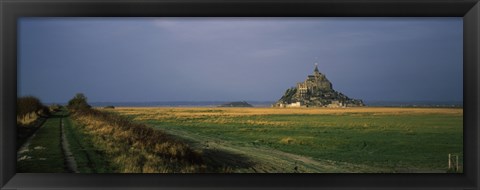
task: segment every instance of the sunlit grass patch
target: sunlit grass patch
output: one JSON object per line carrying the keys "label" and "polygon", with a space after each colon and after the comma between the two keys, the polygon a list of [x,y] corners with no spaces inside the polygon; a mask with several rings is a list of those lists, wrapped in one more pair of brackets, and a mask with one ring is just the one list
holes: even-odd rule
{"label": "sunlit grass patch", "polygon": [[124,117],[95,110],[88,111],[74,114],[75,121],[79,123],[84,132],[91,136],[94,145],[97,149],[102,150],[117,170],[116,172],[125,173],[180,173],[201,172],[205,170],[205,166],[200,155],[185,144],[171,137],[164,132],[147,127],[145,125],[133,122]]}
{"label": "sunlit grass patch", "polygon": [[463,151],[463,110],[456,108],[374,108],[365,107],[361,108],[226,108],[121,108],[114,110],[121,115],[135,115],[134,120],[147,123],[153,127],[167,130],[178,130],[220,139],[229,142],[233,142],[247,146],[263,146],[295,154],[302,155],[322,160],[329,160],[362,165],[369,165],[373,167],[386,168],[392,172],[404,171],[406,167],[410,171],[416,167],[419,171],[446,171],[446,156],[450,153],[458,153]]}

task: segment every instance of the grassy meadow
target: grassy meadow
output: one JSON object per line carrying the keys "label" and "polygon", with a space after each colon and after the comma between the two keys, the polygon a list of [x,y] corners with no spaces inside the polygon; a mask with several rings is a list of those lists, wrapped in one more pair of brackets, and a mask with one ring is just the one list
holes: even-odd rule
{"label": "grassy meadow", "polygon": [[445,108],[381,108],[371,107],[349,108],[186,108],[171,108],[123,107],[108,111],[122,115],[156,129],[165,131],[188,143],[203,155],[206,164],[222,168],[219,172],[309,172],[348,173],[352,172],[409,173],[413,172],[426,173],[445,173],[448,168],[448,154],[456,154],[460,156],[460,163],[463,158],[463,109]]}
{"label": "grassy meadow", "polygon": [[61,118],[61,114],[54,114],[50,120],[49,118],[37,132],[32,140],[24,143],[22,148],[21,146],[17,156],[17,172],[24,172],[35,173],[39,172],[44,173],[61,173],[65,171],[63,153],[61,149],[60,138],[61,132],[59,127]]}

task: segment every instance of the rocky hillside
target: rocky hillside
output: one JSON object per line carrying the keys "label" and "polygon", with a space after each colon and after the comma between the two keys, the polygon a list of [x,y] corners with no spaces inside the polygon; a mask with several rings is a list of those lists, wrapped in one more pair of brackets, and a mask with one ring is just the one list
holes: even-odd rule
{"label": "rocky hillside", "polygon": [[297,86],[286,90],[285,94],[272,106],[277,107],[353,107],[364,106],[363,100],[354,99],[350,98],[342,93],[334,90],[331,82],[327,79],[325,75],[319,72],[316,66],[313,75],[309,75],[304,82],[297,83]]}

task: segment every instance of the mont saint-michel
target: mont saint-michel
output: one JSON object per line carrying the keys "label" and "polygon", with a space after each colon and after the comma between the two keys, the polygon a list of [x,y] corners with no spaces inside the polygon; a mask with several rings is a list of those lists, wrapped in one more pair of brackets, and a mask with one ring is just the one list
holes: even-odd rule
{"label": "mont saint-michel", "polygon": [[327,79],[325,75],[319,72],[318,68],[318,64],[315,64],[313,75],[308,75],[307,79],[303,82],[297,83],[296,87],[288,88],[285,93],[272,107],[355,107],[364,106],[363,101],[358,99],[352,99],[340,92],[335,91],[331,82]]}

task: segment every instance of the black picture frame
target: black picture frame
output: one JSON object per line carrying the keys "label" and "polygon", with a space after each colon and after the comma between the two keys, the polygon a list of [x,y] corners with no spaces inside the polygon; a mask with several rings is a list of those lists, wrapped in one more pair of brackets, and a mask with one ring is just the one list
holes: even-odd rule
{"label": "black picture frame", "polygon": [[[0,81],[0,189],[176,189],[463,189],[479,189],[479,146],[480,140],[479,129],[479,87],[480,5],[478,0],[336,0],[255,0],[222,0],[143,0],[111,1],[75,0],[69,1],[47,0],[0,0],[1,52]],[[16,133],[15,124],[17,65],[17,19],[21,17],[167,17],[171,16],[216,17],[234,16],[249,17],[322,17],[326,16],[339,17],[463,17],[464,31],[464,81],[464,173],[460,174],[42,174],[16,173]]]}

